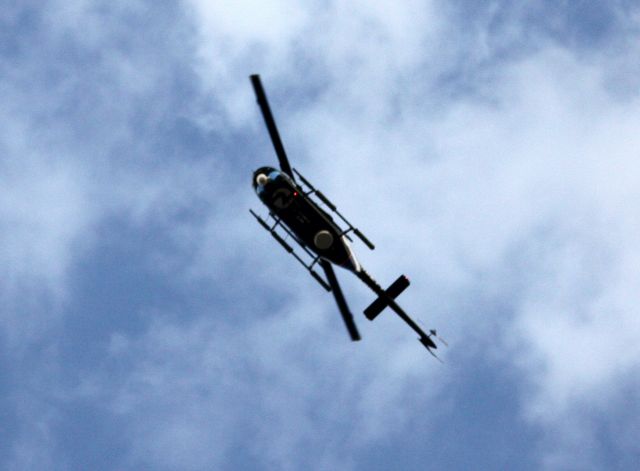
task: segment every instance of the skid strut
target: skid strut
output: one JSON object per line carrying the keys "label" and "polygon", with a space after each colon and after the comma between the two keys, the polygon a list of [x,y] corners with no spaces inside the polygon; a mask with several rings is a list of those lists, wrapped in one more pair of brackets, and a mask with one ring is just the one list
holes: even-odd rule
{"label": "skid strut", "polygon": [[362,232],[351,224],[337,209],[336,205],[331,202],[324,194],[317,189],[294,168],[293,169],[294,174],[311,190],[305,194],[310,195],[315,194],[318,198],[321,201],[345,223],[349,228],[341,235],[345,235],[352,231],[369,249],[374,250],[375,248],[374,244],[370,242]]}
{"label": "skid strut", "polygon": [[288,253],[290,253],[310,274],[326,291],[331,291],[331,287],[327,283],[317,272],[313,270],[313,266],[318,262],[320,256],[315,256],[310,253],[309,250],[303,247],[304,251],[315,259],[311,263],[307,264],[279,234],[275,231],[275,227],[280,226],[290,235],[291,235],[290,231],[282,224],[277,219],[273,227],[271,227],[258,215],[254,211],[250,209],[250,213],[254,216],[260,225],[272,235]]}

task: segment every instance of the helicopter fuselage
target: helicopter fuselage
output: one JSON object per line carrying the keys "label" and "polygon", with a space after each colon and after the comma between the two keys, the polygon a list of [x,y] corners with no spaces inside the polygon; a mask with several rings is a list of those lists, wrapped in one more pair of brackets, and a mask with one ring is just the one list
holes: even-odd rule
{"label": "helicopter fuselage", "polygon": [[[328,291],[332,292],[352,341],[360,340],[360,336],[332,266],[337,265],[351,271],[378,296],[365,310],[366,317],[373,320],[385,307],[389,307],[419,335],[419,340],[433,356],[436,345],[430,337],[437,335],[434,329],[426,333],[394,300],[409,284],[408,278],[402,275],[385,290],[360,266],[349,244],[349,233],[358,238],[372,251],[375,247],[362,232],[351,224],[341,213],[334,204],[290,165],[263,88],[259,77],[256,73],[250,77],[256,97],[279,162],[279,170],[266,165],[254,171],[252,185],[261,201],[268,207],[271,217],[276,221],[272,226],[252,210],[250,212],[261,226],[289,253],[302,264],[311,276]],[[314,259],[310,262],[305,262],[278,232],[278,227],[299,244],[305,252]],[[327,208],[348,227],[344,231],[323,207]],[[317,263],[327,276],[324,280],[314,269]],[[297,177],[305,187],[297,185]],[[312,197],[323,203],[322,208]]]}
{"label": "helicopter fuselage", "polygon": [[332,217],[317,204],[286,173],[271,167],[261,167],[253,173],[253,187],[261,201],[268,207],[272,215],[284,223],[300,244],[322,258],[326,260],[356,273],[360,271],[360,266],[353,252],[343,231],[334,221]]}

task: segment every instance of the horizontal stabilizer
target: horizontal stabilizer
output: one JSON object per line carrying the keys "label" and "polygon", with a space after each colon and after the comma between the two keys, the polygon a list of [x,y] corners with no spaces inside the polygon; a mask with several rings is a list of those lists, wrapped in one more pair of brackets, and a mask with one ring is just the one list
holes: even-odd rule
{"label": "horizontal stabilizer", "polygon": [[[385,290],[385,292],[390,298],[394,299],[398,296],[409,286],[410,282],[408,278],[404,275],[401,275],[398,279]],[[374,320],[388,305],[386,300],[378,296],[364,311],[365,316],[370,320]]]}

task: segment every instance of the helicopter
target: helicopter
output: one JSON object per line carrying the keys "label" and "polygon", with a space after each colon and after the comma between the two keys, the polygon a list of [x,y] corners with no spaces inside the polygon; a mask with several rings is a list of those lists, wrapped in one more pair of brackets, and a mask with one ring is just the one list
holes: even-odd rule
{"label": "helicopter", "polygon": [[[290,164],[259,75],[254,74],[249,77],[279,163],[279,169],[264,165],[253,172],[252,185],[258,197],[269,210],[267,221],[250,209],[257,222],[290,254],[294,257],[325,290],[332,293],[352,341],[359,341],[361,337],[333,268],[333,264],[353,273],[378,296],[364,311],[364,316],[372,322],[387,306],[418,334],[418,340],[436,359],[440,360],[433,350],[438,348],[433,339],[437,339],[446,346],[446,342],[438,336],[435,328],[426,332],[394,301],[410,284],[409,278],[401,274],[388,288],[383,289],[360,264],[350,244],[353,240],[350,235],[357,237],[372,251],[375,247],[364,234],[344,217],[333,203]],[[294,241],[306,255],[307,261],[284,239],[288,237]],[[319,265],[324,273],[326,280],[315,269]],[[340,220],[345,229],[335,221]]]}

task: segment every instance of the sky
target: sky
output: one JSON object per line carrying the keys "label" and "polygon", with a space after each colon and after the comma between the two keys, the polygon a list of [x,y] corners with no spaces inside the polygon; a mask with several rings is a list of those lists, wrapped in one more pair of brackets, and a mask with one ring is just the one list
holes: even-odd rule
{"label": "sky", "polygon": [[[7,470],[505,470],[635,470],[640,459],[640,153],[640,3],[631,1],[308,0],[179,0],[2,0],[0,8],[0,469]],[[364,340],[351,343],[333,301],[255,222],[247,210],[268,214],[251,189],[252,171],[277,162],[247,76],[260,72],[291,162],[376,244],[376,251],[353,245],[362,265],[384,286],[404,272],[413,283],[397,300],[409,313],[448,340],[440,364],[428,355],[405,324],[387,310],[372,323],[361,314],[373,295],[344,269],[337,272]]]}

